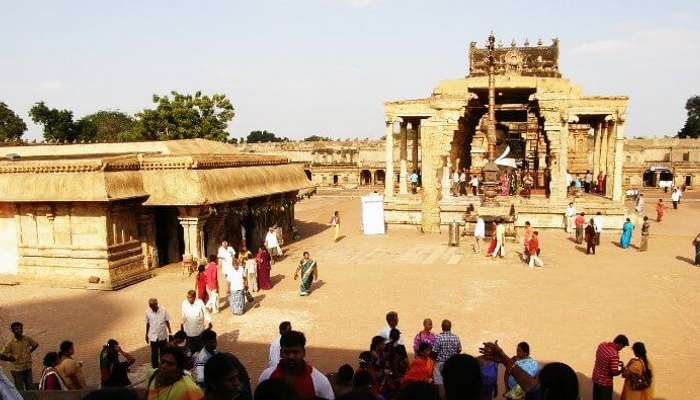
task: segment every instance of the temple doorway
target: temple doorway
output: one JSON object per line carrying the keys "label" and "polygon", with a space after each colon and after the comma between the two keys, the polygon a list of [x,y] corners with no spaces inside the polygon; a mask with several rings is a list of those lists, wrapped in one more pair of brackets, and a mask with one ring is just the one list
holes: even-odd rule
{"label": "temple doorway", "polygon": [[337,186],[339,182],[339,179],[338,175],[333,175],[333,185]]}
{"label": "temple doorway", "polygon": [[644,172],[643,177],[643,186],[648,187],[654,187],[657,185],[656,174],[653,170],[648,170]]}
{"label": "temple doorway", "polygon": [[372,183],[372,175],[370,171],[368,170],[362,170],[360,173],[360,184],[365,186],[373,184]]}
{"label": "temple doorway", "polygon": [[379,184],[383,185],[385,182],[385,174],[384,170],[377,170],[375,173],[375,184]]}
{"label": "temple doorway", "polygon": [[169,207],[155,207],[154,213],[156,240],[156,245],[158,253],[159,266],[165,265],[171,263],[180,262],[184,253],[184,234],[183,229],[177,218],[177,209]]}

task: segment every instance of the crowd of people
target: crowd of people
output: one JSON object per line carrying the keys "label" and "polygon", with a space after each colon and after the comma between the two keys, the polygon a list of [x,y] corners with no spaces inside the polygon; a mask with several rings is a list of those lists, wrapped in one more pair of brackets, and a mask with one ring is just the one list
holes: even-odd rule
{"label": "crowd of people", "polygon": [[[183,315],[181,330],[172,335],[168,312],[151,298],[146,313],[146,339],[151,345],[151,367],[138,385],[145,387],[147,400],[245,400],[361,399],[374,400],[486,400],[498,398],[499,375],[506,390],[503,396],[507,399],[575,400],[580,398],[579,381],[574,370],[562,362],[540,363],[532,356],[530,345],[524,341],[517,344],[514,355],[510,356],[497,342],[486,342],[471,355],[465,353],[459,337],[453,332],[451,320],[442,320],[440,333],[434,333],[432,320],[428,317],[410,342],[405,341],[399,326],[399,314],[393,311],[386,314],[386,324],[370,342],[367,350],[359,353],[357,365],[342,364],[336,373],[324,374],[306,360],[306,336],[293,328],[291,322],[285,321],[278,326],[279,334],[270,345],[268,361],[254,391],[248,370],[234,354],[218,351],[217,335],[210,322],[200,321],[196,331],[183,330],[188,323]],[[619,352],[631,344],[625,335],[619,335],[610,342],[602,342],[596,349],[594,367],[591,373],[593,400],[613,399],[613,378],[621,376],[625,379],[621,396],[623,400],[653,399],[654,371],[643,342],[632,344],[634,357],[625,364],[620,359]],[[119,398],[137,398],[127,372],[136,360],[111,338],[99,353],[101,388],[87,397],[94,399]],[[14,336],[2,353],[2,359],[12,362],[13,384],[2,373],[1,392],[9,400],[21,399],[17,390],[33,389],[31,366],[32,356],[40,344],[23,334],[21,322],[14,322],[11,327]],[[64,341],[57,352],[46,352],[38,389],[48,391],[78,390],[86,388],[82,363],[73,359],[74,347],[70,341]],[[415,355],[411,361],[406,348],[409,342]]]}

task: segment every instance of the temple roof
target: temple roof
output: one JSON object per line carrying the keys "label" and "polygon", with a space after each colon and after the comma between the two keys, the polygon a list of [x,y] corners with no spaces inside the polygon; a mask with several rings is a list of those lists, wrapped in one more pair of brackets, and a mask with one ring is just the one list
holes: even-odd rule
{"label": "temple roof", "polygon": [[104,202],[134,198],[143,198],[143,205],[196,205],[221,203],[304,189],[312,186],[300,165],[290,164],[286,158],[236,153],[235,146],[201,139],[153,142],[18,146],[2,148],[6,154],[15,154],[14,159],[0,160],[0,202],[75,201]]}

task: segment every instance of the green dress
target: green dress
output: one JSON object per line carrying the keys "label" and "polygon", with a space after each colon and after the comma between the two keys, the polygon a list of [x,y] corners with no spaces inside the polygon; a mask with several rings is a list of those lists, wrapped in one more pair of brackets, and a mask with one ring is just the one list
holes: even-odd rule
{"label": "green dress", "polygon": [[316,275],[316,261],[311,259],[302,262],[300,270],[301,277],[300,282],[300,295],[305,296],[309,294],[311,287],[311,285]]}

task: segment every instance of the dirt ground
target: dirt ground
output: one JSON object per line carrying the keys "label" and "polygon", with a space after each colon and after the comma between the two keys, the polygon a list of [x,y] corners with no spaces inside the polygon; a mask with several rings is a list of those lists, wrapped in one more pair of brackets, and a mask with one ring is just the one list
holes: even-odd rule
{"label": "dirt ground", "polygon": [[[494,261],[475,255],[464,241],[459,248],[446,247],[446,235],[423,235],[413,227],[391,228],[386,236],[363,236],[360,231],[360,199],[349,192],[334,196],[320,195],[297,204],[296,215],[303,239],[288,246],[286,259],[272,267],[274,289],[256,294],[256,300],[242,317],[234,317],[227,308],[214,317],[214,328],[219,335],[219,350],[231,351],[243,360],[255,382],[266,363],[269,343],[275,338],[278,322],[288,320],[308,337],[307,359],[324,372],[336,370],[343,362],[356,366],[357,354],[368,347],[371,339],[385,325],[384,316],[388,310],[398,311],[405,340],[410,343],[426,317],[432,318],[437,329],[442,319],[450,319],[466,353],[476,354],[481,341],[496,340],[511,354],[520,340],[530,344],[533,357],[541,361],[564,361],[579,373],[583,399],[590,399],[590,379],[596,346],[620,333],[646,344],[654,370],[657,399],[689,399],[694,392],[691,376],[700,354],[700,268],[693,267],[691,240],[700,230],[700,200],[685,195],[681,210],[667,210],[663,224],[652,223],[649,251],[641,254],[634,247],[624,250],[615,245],[617,235],[605,234],[596,256],[588,256],[561,231],[541,232],[544,268],[531,270],[518,260],[520,245],[510,244],[505,260]],[[25,332],[41,344],[34,361],[34,377],[38,380],[43,353],[57,348],[61,340],[70,339],[76,343],[76,358],[84,361],[89,384],[97,384],[99,373],[96,365],[100,348],[109,338],[115,338],[138,359],[132,375],[136,378],[144,372],[150,356],[144,338],[144,314],[148,297],[155,297],[169,310],[175,325],[179,325],[179,308],[186,291],[194,286],[194,278],[183,278],[177,268],[164,268],[152,279],[115,292],[98,292],[23,285],[0,288],[1,344],[9,337],[9,322],[20,319],[25,325]],[[298,282],[291,277],[303,250],[309,251],[319,264],[319,278],[310,297],[298,297]],[[341,211],[343,239],[334,244],[328,224],[333,210]],[[653,213],[653,199],[660,195],[647,193],[648,215]],[[630,348],[622,350],[621,359],[626,360],[632,356]],[[622,379],[615,379],[615,393],[621,393]],[[635,229],[633,244],[639,244],[639,228]]]}

